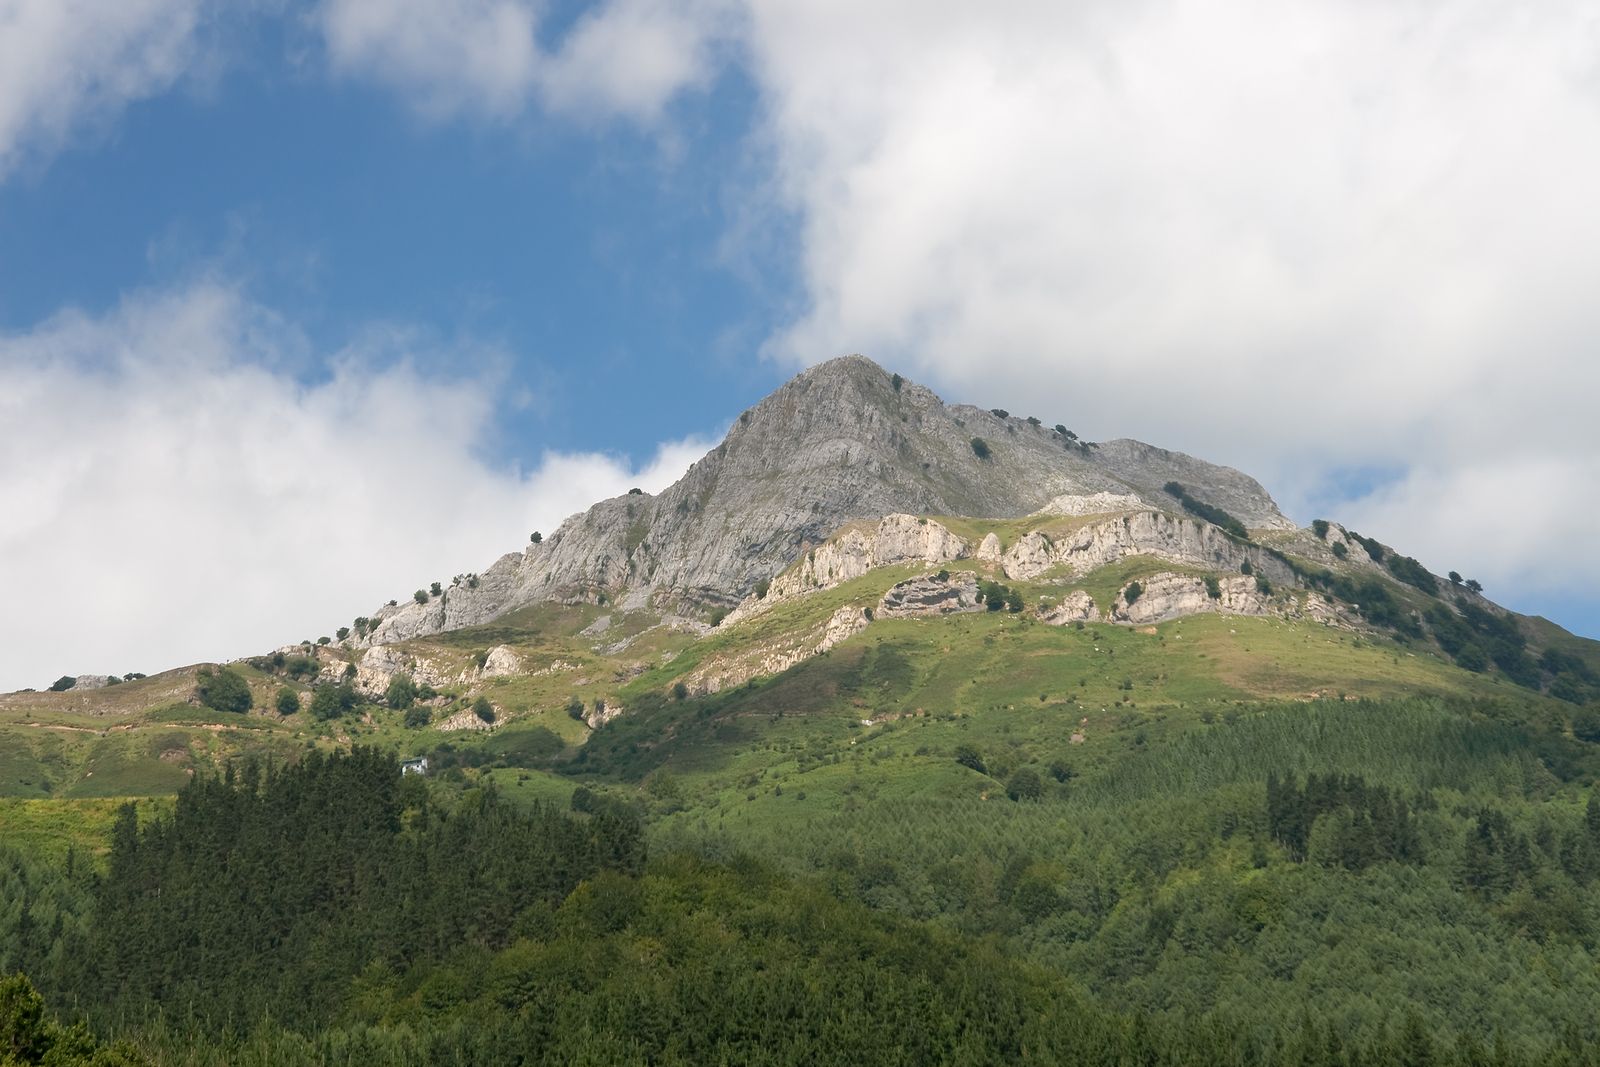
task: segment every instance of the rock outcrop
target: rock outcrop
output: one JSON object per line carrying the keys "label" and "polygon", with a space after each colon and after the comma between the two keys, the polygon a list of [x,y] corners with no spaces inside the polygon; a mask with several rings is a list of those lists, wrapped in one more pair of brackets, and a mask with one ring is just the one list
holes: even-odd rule
{"label": "rock outcrop", "polygon": [[937,616],[983,610],[983,604],[979,596],[977,580],[970,572],[941,578],[936,575],[916,577],[896,584],[884,594],[876,610],[879,617],[888,618]]}
{"label": "rock outcrop", "polygon": [[1067,595],[1062,601],[1047,609],[1040,612],[1040,621],[1050,625],[1065,625],[1074,622],[1098,620],[1100,616],[1092,596],[1081,590],[1076,590]]}
{"label": "rock outcrop", "polygon": [[866,628],[870,621],[862,608],[850,604],[838,609],[821,625],[777,642],[748,649],[733,657],[714,657],[683,679],[689,689],[696,693],[713,693],[756,677],[775,674],[824,652]]}

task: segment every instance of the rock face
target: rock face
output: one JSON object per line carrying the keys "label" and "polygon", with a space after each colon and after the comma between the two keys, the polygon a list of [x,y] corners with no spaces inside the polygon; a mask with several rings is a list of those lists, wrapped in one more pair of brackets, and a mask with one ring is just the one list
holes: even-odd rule
{"label": "rock face", "polygon": [[775,674],[824,652],[866,628],[870,621],[861,607],[848,605],[838,609],[822,625],[775,643],[744,650],[734,658],[716,658],[700,667],[685,678],[685,684],[695,693],[713,693],[755,677]]}
{"label": "rock face", "polygon": [[[483,622],[539,600],[597,601],[601,595],[623,607],[737,604],[759,581],[772,578],[847,523],[901,514],[1015,517],[1033,513],[1061,498],[1108,494],[1161,510],[1175,507],[1161,486],[1179,480],[1195,496],[1228,511],[1252,528],[1292,529],[1261,485],[1239,472],[1130,440],[1081,447],[1042,425],[965,406],[946,406],[932,391],[887,373],[863,357],[851,356],[811,367],[741,416],[723,441],[659,496],[630,495],[601,502],[567,521],[541,543],[504,557],[472,581],[459,582],[422,604],[409,600],[379,610],[364,644],[384,644]],[[914,540],[934,534],[906,530]],[[986,458],[971,442],[984,440]]]}
{"label": "rock face", "polygon": [[936,576],[925,576],[909,579],[895,585],[883,595],[876,613],[885,618],[937,616],[983,610],[983,605],[979,597],[977,579],[970,573],[961,573],[942,580]]}
{"label": "rock face", "polygon": [[1294,575],[1283,563],[1260,549],[1236,542],[1216,526],[1187,517],[1152,511],[1142,511],[1085,526],[1056,540],[1036,531],[1023,536],[998,558],[1008,578],[1030,579],[1059,566],[1069,574],[1080,575],[1132,555],[1151,555],[1185,565],[1235,572],[1246,562],[1274,582],[1294,582]]}
{"label": "rock face", "polygon": [[1080,589],[1071,593],[1057,605],[1040,613],[1041,622],[1051,625],[1065,625],[1073,622],[1098,620],[1099,614],[1092,596]]}
{"label": "rock face", "polygon": [[1112,607],[1112,621],[1141,625],[1207,612],[1221,612],[1243,615],[1275,614],[1272,598],[1259,592],[1254,578],[1239,576],[1216,579],[1220,597],[1212,598],[1202,577],[1167,573],[1154,575],[1142,581],[1142,593],[1132,605],[1128,604],[1121,593]]}

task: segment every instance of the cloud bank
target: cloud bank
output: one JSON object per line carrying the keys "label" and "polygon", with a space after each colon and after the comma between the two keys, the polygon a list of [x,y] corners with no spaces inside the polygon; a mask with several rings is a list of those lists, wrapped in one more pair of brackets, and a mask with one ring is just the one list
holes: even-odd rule
{"label": "cloud bank", "polygon": [[[1139,0],[1133,3],[751,2],[748,49],[768,107],[762,137],[774,160],[771,202],[800,226],[804,308],[769,340],[768,356],[795,366],[858,350],[975,402],[1004,404],[1098,437],[1131,435],[1230,462],[1260,476],[1304,522],[1321,512],[1383,537],[1435,567],[1475,572],[1495,590],[1580,588],[1600,600],[1600,558],[1576,547],[1600,543],[1600,439],[1589,431],[1600,386],[1600,305],[1589,292],[1600,270],[1600,22],[1591,3],[1484,0],[1470,4]],[[1398,467],[1399,477],[1369,495],[1349,470]]]}
{"label": "cloud bank", "polygon": [[23,335],[0,336],[0,559],[0,585],[12,606],[0,623],[0,690],[47,685],[61,674],[148,672],[199,660],[232,658],[327,633],[388,599],[465,570],[480,569],[595,501],[639,486],[653,492],[671,483],[710,446],[694,438],[666,444],[642,467],[604,454],[548,452],[534,470],[500,469],[482,459],[481,447],[495,420],[496,381],[426,378],[407,362],[404,332],[384,332],[326,360],[332,373],[310,385],[296,379],[294,368],[323,363],[282,319],[226,286],[204,283],[176,291],[138,296],[102,317],[66,312]]}

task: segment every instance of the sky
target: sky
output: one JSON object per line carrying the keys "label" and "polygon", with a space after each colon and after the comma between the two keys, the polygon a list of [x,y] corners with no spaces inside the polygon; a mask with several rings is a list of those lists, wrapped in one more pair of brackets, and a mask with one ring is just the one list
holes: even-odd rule
{"label": "sky", "polygon": [[1044,2],[676,0],[0,0],[0,586],[11,603],[0,624],[0,690],[47,685],[61,674],[145,672],[312,639],[389,598],[487,564],[600,497],[669,485],[744,409],[808,364],[859,351],[955,400],[1034,414],[1093,439],[1131,436],[1248,470],[1302,523],[1324,516],[1379,537],[1434,569],[1476,576],[1500,602],[1600,637],[1600,303],[1591,294],[1600,263],[1600,12],[1591,1],[1091,0]]}

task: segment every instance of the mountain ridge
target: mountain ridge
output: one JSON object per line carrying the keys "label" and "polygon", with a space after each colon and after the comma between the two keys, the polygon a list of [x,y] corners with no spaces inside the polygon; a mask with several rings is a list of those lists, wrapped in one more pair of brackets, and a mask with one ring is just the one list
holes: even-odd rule
{"label": "mountain ridge", "polygon": [[737,418],[724,439],[662,493],[610,497],[571,517],[541,543],[501,557],[486,571],[457,582],[440,597],[385,606],[369,617],[373,625],[357,644],[385,644],[486,622],[503,613],[544,600],[615,602],[626,608],[650,607],[693,614],[732,606],[846,523],[898,513],[1010,518],[1035,513],[1058,497],[1104,493],[1128,495],[1157,510],[1178,510],[1162,486],[1176,481],[1253,529],[1295,530],[1260,483],[1242,472],[1137,441],[1081,442],[1066,427],[963,404],[948,405],[933,391],[856,354],[823,362],[797,375]]}

